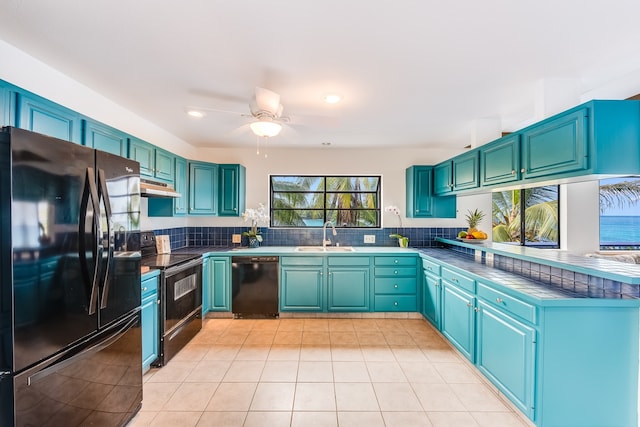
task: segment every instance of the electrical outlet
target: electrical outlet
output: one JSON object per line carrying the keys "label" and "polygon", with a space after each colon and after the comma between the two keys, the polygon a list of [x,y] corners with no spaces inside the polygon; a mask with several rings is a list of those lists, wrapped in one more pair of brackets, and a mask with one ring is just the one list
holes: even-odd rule
{"label": "electrical outlet", "polygon": [[364,235],[364,243],[367,244],[374,244],[375,242],[375,235]]}
{"label": "electrical outlet", "polygon": [[241,235],[239,234],[233,234],[232,237],[232,243],[241,243]]}

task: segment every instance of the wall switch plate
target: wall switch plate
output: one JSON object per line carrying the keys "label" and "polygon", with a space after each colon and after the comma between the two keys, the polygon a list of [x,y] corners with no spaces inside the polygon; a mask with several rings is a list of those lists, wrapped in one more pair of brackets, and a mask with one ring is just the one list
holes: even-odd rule
{"label": "wall switch plate", "polygon": [[239,234],[233,234],[232,237],[232,243],[241,243],[241,235]]}
{"label": "wall switch plate", "polygon": [[364,235],[364,243],[367,244],[374,244],[375,242],[375,235]]}

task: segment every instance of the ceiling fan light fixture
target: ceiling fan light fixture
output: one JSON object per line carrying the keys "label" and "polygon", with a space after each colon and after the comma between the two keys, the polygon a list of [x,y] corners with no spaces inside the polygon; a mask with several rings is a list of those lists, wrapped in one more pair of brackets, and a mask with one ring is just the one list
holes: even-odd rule
{"label": "ceiling fan light fixture", "polygon": [[201,111],[193,109],[189,109],[188,111],[187,109],[187,114],[192,117],[197,118],[201,118],[205,116],[205,113]]}
{"label": "ceiling fan light fixture", "polygon": [[329,104],[335,104],[341,101],[341,96],[338,94],[333,93],[329,93],[324,96],[324,101]]}
{"label": "ceiling fan light fixture", "polygon": [[282,129],[282,125],[276,122],[270,121],[258,121],[250,124],[250,128],[257,136],[266,137],[272,137],[278,135]]}

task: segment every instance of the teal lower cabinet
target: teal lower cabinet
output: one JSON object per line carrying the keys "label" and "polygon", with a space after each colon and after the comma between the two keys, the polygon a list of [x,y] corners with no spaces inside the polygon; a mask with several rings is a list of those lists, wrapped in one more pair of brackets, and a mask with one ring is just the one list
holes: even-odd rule
{"label": "teal lower cabinet", "polygon": [[475,334],[475,297],[471,294],[447,281],[443,279],[441,325],[441,330],[444,336],[466,357],[473,362],[474,358]]}
{"label": "teal lower cabinet", "polygon": [[536,333],[535,329],[520,322],[480,300],[477,307],[477,343],[476,364],[479,370],[505,393],[516,406],[529,418],[533,418],[534,378],[535,343]]}
{"label": "teal lower cabinet", "polygon": [[370,257],[328,257],[327,261],[328,265],[328,278],[327,282],[328,294],[328,311],[339,311],[356,312],[369,311],[370,279]]}
{"label": "teal lower cabinet", "polygon": [[231,287],[230,272],[231,265],[229,256],[210,256],[203,259],[203,317],[208,311],[225,312],[231,311],[231,299],[230,291]]}
{"label": "teal lower cabinet", "polygon": [[373,292],[374,304],[373,311],[378,312],[414,312],[418,310],[418,288],[417,257],[413,256],[374,256],[374,267]]}
{"label": "teal lower cabinet", "polygon": [[141,286],[141,311],[142,361],[143,371],[148,370],[151,364],[155,361],[158,356],[159,342],[159,300],[158,296],[159,270],[153,273],[143,275]]}
{"label": "teal lower cabinet", "polygon": [[[540,287],[523,278],[521,282],[501,285],[498,278],[487,279],[469,272],[460,265],[453,267],[434,258],[423,256],[424,290],[428,294],[440,278],[440,323],[431,319],[438,314],[436,295],[432,300],[425,295],[422,312],[462,354],[466,357],[518,408],[538,426],[638,426],[638,389],[640,333],[640,313],[637,300],[574,297],[551,289],[539,293]],[[476,263],[470,261],[470,271],[476,271]],[[529,287],[534,293],[526,293]]]}
{"label": "teal lower cabinet", "polygon": [[281,267],[281,271],[279,304],[281,312],[292,311],[310,311],[314,312],[325,311],[326,307],[325,289],[324,282],[324,257],[320,256],[313,257],[281,257],[280,261]]}
{"label": "teal lower cabinet", "polygon": [[422,299],[421,314],[437,328],[440,329],[441,319],[441,301],[442,287],[440,275],[441,274],[440,265],[424,258],[421,259],[423,275],[422,290]]}

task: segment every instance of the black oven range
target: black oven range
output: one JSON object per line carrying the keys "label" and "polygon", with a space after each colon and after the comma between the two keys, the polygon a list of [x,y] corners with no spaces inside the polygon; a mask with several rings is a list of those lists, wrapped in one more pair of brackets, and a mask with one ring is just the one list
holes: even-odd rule
{"label": "black oven range", "polygon": [[162,367],[202,329],[202,257],[198,254],[157,254],[155,236],[152,231],[141,232],[141,252],[142,256],[141,265],[161,270],[159,294],[159,358],[151,364],[156,367]]}

